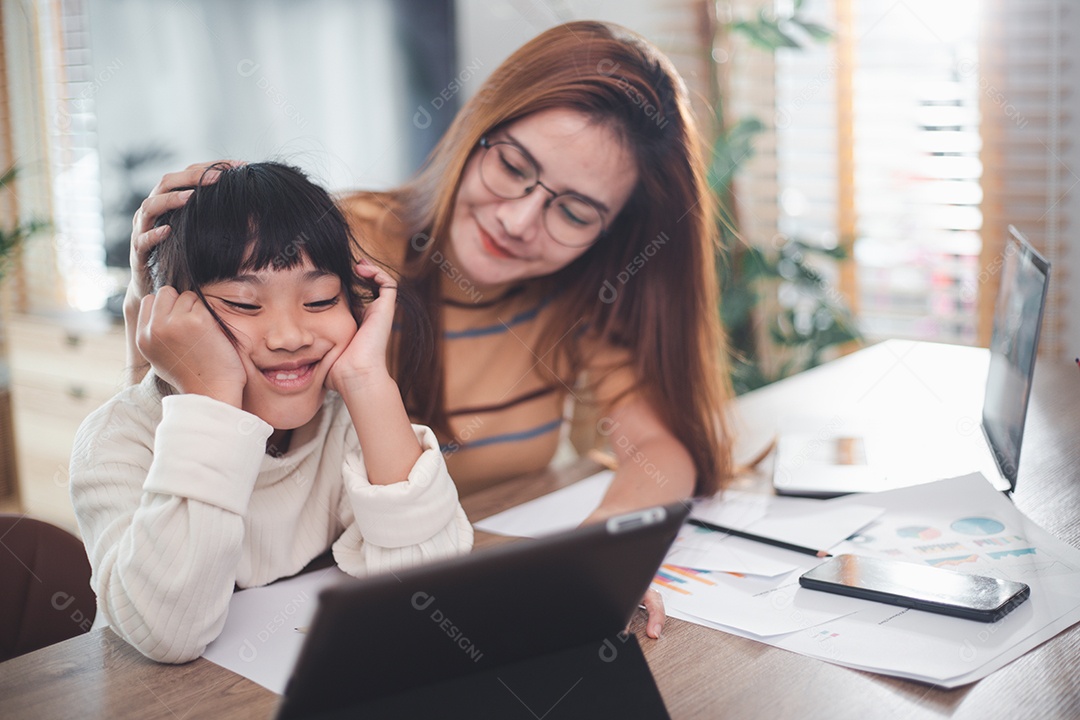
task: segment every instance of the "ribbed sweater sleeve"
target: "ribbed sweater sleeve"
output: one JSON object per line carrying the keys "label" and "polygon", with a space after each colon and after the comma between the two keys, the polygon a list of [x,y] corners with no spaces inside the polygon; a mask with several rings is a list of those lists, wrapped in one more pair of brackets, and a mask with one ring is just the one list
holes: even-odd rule
{"label": "ribbed sweater sleeve", "polygon": [[347,506],[343,513],[346,530],[333,546],[336,563],[347,573],[356,576],[389,571],[467,552],[472,548],[473,529],[458,501],[457,490],[449,474],[436,437],[427,426],[412,425],[423,452],[405,480],[388,485],[373,485],[369,482],[361,454],[352,451],[345,455],[343,471]]}
{"label": "ribbed sweater sleeve", "polygon": [[148,657],[161,662],[180,663],[200,657],[207,644],[219,634],[224,623],[243,547],[245,514],[272,428],[257,417],[218,401],[195,395],[170,396],[161,401],[161,419],[155,430],[153,411],[137,401],[138,389],[124,401],[112,401],[84,421],[77,434],[71,464],[71,496],[93,570],[92,582],[100,608],[112,629]]}

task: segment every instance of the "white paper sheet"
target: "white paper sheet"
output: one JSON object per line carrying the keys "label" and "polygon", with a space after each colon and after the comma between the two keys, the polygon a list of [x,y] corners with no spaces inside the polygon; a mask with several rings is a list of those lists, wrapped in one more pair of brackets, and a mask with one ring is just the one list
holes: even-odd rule
{"label": "white paper sheet", "polygon": [[837,619],[854,610],[837,607],[827,599],[799,593],[798,577],[802,569],[771,579],[722,573],[695,573],[686,569],[666,564],[660,569],[655,587],[661,591],[667,607],[673,607],[686,614],[761,637],[780,635],[806,629]]}
{"label": "white paper sheet", "polygon": [[581,524],[600,504],[614,476],[613,471],[603,471],[571,485],[531,501],[522,504],[474,523],[474,529],[505,536],[535,538],[573,528]]}
{"label": "white paper sheet", "polygon": [[295,630],[309,625],[315,613],[319,591],[350,577],[335,566],[277,582],[265,587],[237,591],[230,602],[228,617],[221,634],[207,647],[203,657],[261,685],[278,694],[283,693],[304,640],[304,634]]}
{"label": "white paper sheet", "polygon": [[[695,502],[692,516],[720,524],[807,547],[827,549],[851,535],[881,514],[882,509],[869,505],[834,505],[832,501],[811,500],[728,491],[719,499]],[[502,535],[535,538],[576,527],[598,507],[614,476],[612,471],[602,471],[579,482],[474,523],[476,530]],[[696,568],[752,573],[773,576],[791,569],[791,565],[781,566],[766,561],[759,566],[749,565],[755,556],[751,551],[743,561],[733,556],[745,543],[734,543],[731,550],[722,544],[735,539],[716,532],[713,541],[703,540],[695,546],[706,553],[693,553]]]}
{"label": "white paper sheet", "polygon": [[875,505],[873,499],[864,499],[857,503],[838,504],[833,500],[817,500],[729,491],[716,498],[695,502],[691,517],[762,536],[810,548],[828,550],[868,524],[883,513],[883,509]]}
{"label": "white paper sheet", "polygon": [[[842,665],[953,687],[980,679],[1080,620],[1080,551],[1060,541],[1031,522],[979,474],[874,494],[872,501],[885,508],[885,514],[850,541],[833,550],[913,561],[1022,581],[1031,587],[1031,598],[997,623],[983,623],[799,588],[794,595],[815,594],[843,617],[785,635],[766,637],[718,622],[719,612],[704,612],[691,605],[703,618],[685,608],[686,603],[669,591],[664,591],[670,615]],[[831,501],[838,504],[867,502],[867,498],[852,496]],[[714,592],[716,606],[721,608],[728,598]],[[779,588],[786,580],[773,581]]]}

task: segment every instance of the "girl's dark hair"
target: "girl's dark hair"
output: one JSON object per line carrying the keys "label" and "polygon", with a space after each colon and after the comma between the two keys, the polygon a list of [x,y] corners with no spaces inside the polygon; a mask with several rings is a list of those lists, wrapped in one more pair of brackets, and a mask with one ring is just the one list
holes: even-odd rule
{"label": "girl's dark hair", "polygon": [[[356,320],[360,322],[364,303],[378,296],[378,283],[355,274],[358,245],[345,219],[326,190],[311,181],[300,169],[277,162],[265,162],[234,166],[220,162],[205,171],[221,173],[216,182],[198,185],[184,206],[163,214],[156,224],[171,226],[171,233],[149,254],[148,265],[155,291],[168,284],[179,292],[194,291],[233,343],[237,341],[229,325],[214,311],[201,292],[201,286],[249,272],[292,269],[308,258],[315,268],[338,276]],[[414,293],[399,282],[396,330],[409,337],[409,343],[394,342],[391,367],[396,369],[403,393],[408,393],[408,385],[432,345],[430,324]]]}

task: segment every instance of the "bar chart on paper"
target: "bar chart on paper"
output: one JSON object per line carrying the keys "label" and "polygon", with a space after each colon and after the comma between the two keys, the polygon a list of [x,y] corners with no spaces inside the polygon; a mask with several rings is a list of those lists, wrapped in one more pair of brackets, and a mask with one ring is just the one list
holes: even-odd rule
{"label": "bar chart on paper", "polygon": [[657,572],[652,583],[662,588],[683,595],[693,595],[695,590],[717,585],[712,580],[708,579],[708,573],[690,568],[681,567],[665,563]]}

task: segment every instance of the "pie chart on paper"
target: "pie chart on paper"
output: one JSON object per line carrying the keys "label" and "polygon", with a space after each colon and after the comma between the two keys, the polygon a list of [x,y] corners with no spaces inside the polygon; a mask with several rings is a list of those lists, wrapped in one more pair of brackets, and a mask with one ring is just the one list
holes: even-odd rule
{"label": "pie chart on paper", "polygon": [[901,537],[906,538],[911,538],[923,540],[931,540],[941,536],[941,532],[937,529],[932,527],[918,526],[907,526],[897,530],[897,534]]}
{"label": "pie chart on paper", "polygon": [[968,535],[979,536],[993,535],[1001,532],[1005,530],[1004,524],[997,520],[991,518],[981,517],[969,517],[957,520],[952,523],[951,527],[954,531]]}

